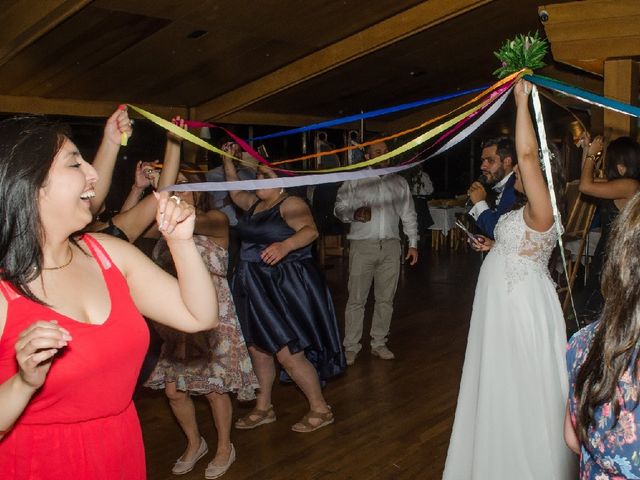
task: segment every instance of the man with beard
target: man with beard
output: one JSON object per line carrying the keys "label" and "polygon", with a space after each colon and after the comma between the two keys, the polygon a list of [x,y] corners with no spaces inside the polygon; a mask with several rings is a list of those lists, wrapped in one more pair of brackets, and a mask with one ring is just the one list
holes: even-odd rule
{"label": "man with beard", "polygon": [[[509,211],[515,202],[516,198],[516,193],[514,188],[515,180],[513,169],[517,162],[513,140],[503,137],[485,141],[482,146],[481,163],[481,169],[482,175],[480,179],[472,183],[467,193],[473,206],[469,214],[475,221],[480,230],[488,237],[494,239],[494,229],[501,215]],[[490,187],[495,195],[495,207],[491,208],[487,201],[487,191],[485,187]]]}

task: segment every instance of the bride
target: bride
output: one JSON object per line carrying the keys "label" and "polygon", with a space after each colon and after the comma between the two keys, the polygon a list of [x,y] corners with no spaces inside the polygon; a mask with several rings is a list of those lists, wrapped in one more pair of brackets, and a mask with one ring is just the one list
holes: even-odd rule
{"label": "bride", "polygon": [[[495,242],[483,236],[473,245],[475,250],[490,251],[481,268],[477,284],[455,419],[443,476],[444,480],[492,479],[548,480],[576,478],[575,462],[563,439],[563,421],[568,389],[565,358],[566,335],[563,315],[554,286],[548,272],[548,261],[557,239],[549,192],[539,161],[538,146],[528,105],[529,82],[519,81],[514,92],[517,110],[515,135],[518,164],[514,169],[516,177],[515,189],[527,198],[500,219],[495,230]],[[563,198],[564,185],[558,155],[551,161],[556,198]]]}

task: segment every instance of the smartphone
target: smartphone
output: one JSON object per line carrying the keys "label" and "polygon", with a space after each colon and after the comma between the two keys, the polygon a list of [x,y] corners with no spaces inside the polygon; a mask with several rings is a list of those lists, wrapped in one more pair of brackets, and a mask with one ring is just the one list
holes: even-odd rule
{"label": "smartphone", "polygon": [[457,221],[456,221],[455,225],[463,231],[472,241],[477,242],[483,243],[483,241],[481,237],[477,237],[474,235],[466,228],[464,224],[462,224],[459,220]]}

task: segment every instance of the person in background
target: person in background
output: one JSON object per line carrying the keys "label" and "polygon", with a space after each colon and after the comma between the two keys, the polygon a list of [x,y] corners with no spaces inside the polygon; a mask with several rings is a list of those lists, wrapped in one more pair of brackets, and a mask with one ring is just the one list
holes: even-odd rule
{"label": "person in background", "polygon": [[77,480],[126,478],[132,480],[146,480],[145,457],[141,431],[132,398],[134,386],[147,347],[148,333],[142,314],[173,328],[193,332],[214,328],[219,323],[216,290],[193,241],[194,209],[177,197],[169,197],[167,192],[158,194],[156,221],[168,244],[179,275],[177,280],[163,271],[131,244],[105,234],[79,234],[92,219],[91,199],[96,197],[97,171],[83,159],[65,127],[38,117],[17,117],[0,122],[0,196],[12,200],[0,203],[3,226],[0,232],[0,471],[4,480],[18,479]]}
{"label": "person in background", "polygon": [[601,230],[601,235],[589,267],[589,275],[584,290],[578,293],[575,299],[578,316],[581,322],[588,323],[597,320],[604,304],[604,299],[600,290],[602,268],[605,260],[609,235],[612,223],[627,203],[640,189],[640,146],[637,141],[629,137],[620,137],[610,143],[606,151],[605,159],[606,171],[606,179],[594,180],[594,166],[597,155],[604,151],[604,137],[598,136],[591,142],[588,132],[584,132],[580,141],[583,151],[583,166],[580,178],[579,188],[581,193],[599,199],[599,211]]}
{"label": "person in background", "polygon": [[[230,191],[231,198],[238,207],[245,211],[236,228],[242,243],[236,272],[232,280],[232,291],[242,329],[260,385],[255,408],[235,423],[237,429],[250,429],[276,421],[271,392],[276,375],[275,358],[304,394],[309,404],[309,412],[291,427],[293,431],[301,433],[313,432],[334,422],[334,414],[322,394],[321,382],[343,372],[345,367],[344,355],[340,344],[338,327],[332,298],[320,270],[312,257],[311,245],[318,235],[309,207],[303,199],[289,195],[282,188],[263,188],[254,192]],[[235,166],[226,156],[223,160],[227,181],[237,180]],[[258,179],[268,176],[275,177],[273,171],[260,166]]]}
{"label": "person in background", "polygon": [[[349,274],[348,287],[349,295],[345,311],[345,335],[343,343],[346,355],[347,365],[353,365],[361,348],[365,307],[372,283],[374,284],[375,303],[371,328],[371,354],[385,360],[391,360],[396,357],[386,345],[393,312],[393,304],[400,271],[402,247],[399,232],[399,223],[402,222],[404,233],[409,237],[409,248],[405,259],[413,266],[418,262],[418,222],[409,186],[405,178],[396,174],[344,182],[338,191],[334,211],[335,216],[344,223],[350,224],[350,231],[347,237],[350,241],[349,256]],[[368,146],[366,158],[373,159],[388,153],[387,145],[381,141]],[[383,161],[379,166],[387,166],[389,162]]]}
{"label": "person in background", "polygon": [[430,177],[427,172],[422,169],[422,166],[419,166],[410,178],[409,182],[417,216],[418,226],[418,232],[420,236],[420,240],[427,237],[430,233],[430,228],[434,223],[433,219],[430,213],[428,203],[428,196],[432,195],[435,190]]}
{"label": "person in background", "polygon": [[[481,170],[482,174],[479,179],[472,183],[467,193],[470,201],[473,205],[469,213],[482,233],[491,239],[494,239],[494,229],[500,217],[510,210],[516,201],[516,192],[514,188],[515,180],[513,170],[517,162],[517,158],[513,140],[503,137],[488,140],[483,143],[481,157]],[[488,198],[487,186],[491,188],[492,198],[495,194],[495,200]],[[489,205],[489,200],[493,205]]]}
{"label": "person in background", "polygon": [[[240,401],[254,400],[258,383],[240,327],[226,277],[227,267],[228,219],[221,211],[209,209],[209,197],[206,193],[185,192],[178,194],[182,200],[196,207],[195,243],[216,287],[220,318],[219,326],[215,329],[191,334],[181,332],[158,324],[154,325],[164,341],[158,362],[145,385],[155,389],[164,388],[172,410],[187,439],[187,447],[184,453],[174,464],[171,472],[180,476],[192,470],[197,462],[208,453],[207,441],[200,434],[192,395],[204,395],[210,406],[218,436],[216,454],[205,470],[205,478],[212,479],[224,475],[236,458],[236,450],[231,441],[232,406],[230,393],[235,393]],[[160,239],[153,250],[152,259],[165,270],[175,276],[175,268],[166,240]],[[178,183],[204,182],[204,175],[186,173],[178,175]]]}
{"label": "person in background", "polygon": [[637,458],[640,444],[637,433],[640,429],[640,384],[638,377],[640,338],[640,194],[636,194],[624,207],[612,225],[602,277],[602,286],[605,302],[601,318],[576,333],[570,340],[567,352],[567,366],[569,374],[569,396],[565,424],[565,439],[570,448],[580,456],[580,480],[640,479],[640,465]]}

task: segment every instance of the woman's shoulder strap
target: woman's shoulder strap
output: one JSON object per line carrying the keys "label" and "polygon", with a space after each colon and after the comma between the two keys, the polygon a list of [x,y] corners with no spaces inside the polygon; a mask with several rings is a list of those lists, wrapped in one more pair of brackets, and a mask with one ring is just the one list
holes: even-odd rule
{"label": "woman's shoulder strap", "polygon": [[93,256],[97,261],[103,270],[108,270],[114,264],[104,248],[96,238],[89,234],[84,233],[81,238],[87,246]]}

